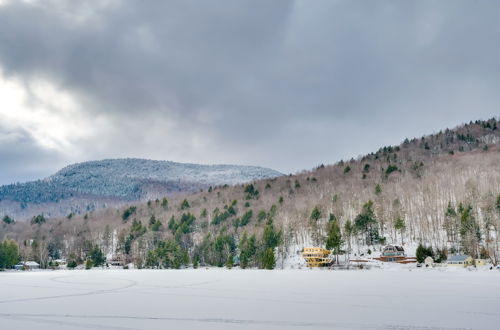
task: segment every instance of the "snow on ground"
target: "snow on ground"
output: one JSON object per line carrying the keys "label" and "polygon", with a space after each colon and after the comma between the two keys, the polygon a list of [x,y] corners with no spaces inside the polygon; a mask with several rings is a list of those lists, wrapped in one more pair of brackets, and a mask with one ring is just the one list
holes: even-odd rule
{"label": "snow on ground", "polygon": [[241,270],[237,269],[135,270],[96,270],[9,272],[0,273],[0,329],[229,329],[326,329],[500,329],[500,272],[496,270],[434,269],[420,269],[404,267],[390,267],[381,269],[340,271],[324,270]]}

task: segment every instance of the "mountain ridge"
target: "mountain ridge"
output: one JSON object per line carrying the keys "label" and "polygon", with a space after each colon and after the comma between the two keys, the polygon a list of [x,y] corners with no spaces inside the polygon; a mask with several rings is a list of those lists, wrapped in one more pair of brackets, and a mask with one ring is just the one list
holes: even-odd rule
{"label": "mountain ridge", "polygon": [[[121,202],[138,200],[175,193],[184,193],[196,191],[214,186],[227,184],[231,185],[255,180],[280,176],[284,174],[274,170],[258,166],[236,165],[207,165],[135,158],[119,158],[83,162],[68,165],[55,173],[41,180],[1,186],[0,191],[0,202],[18,202],[21,210],[25,210],[34,204],[59,203],[72,199],[107,200],[107,205],[114,204],[114,200]],[[53,215],[64,215],[69,212],[49,212]],[[11,214],[15,211],[10,203]],[[95,209],[95,205],[90,208]]]}

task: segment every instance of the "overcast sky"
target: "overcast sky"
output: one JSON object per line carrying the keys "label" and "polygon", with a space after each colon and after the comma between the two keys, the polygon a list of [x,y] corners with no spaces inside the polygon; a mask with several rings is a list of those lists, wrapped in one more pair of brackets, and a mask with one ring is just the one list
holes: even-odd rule
{"label": "overcast sky", "polygon": [[498,116],[500,112],[500,1],[309,1],[250,0],[205,1],[33,0],[0,0],[0,184],[42,178],[73,162],[120,157],[132,157],[200,163],[228,163],[266,166],[288,173],[368,153],[384,145],[397,144],[406,137],[416,137],[473,120]]}

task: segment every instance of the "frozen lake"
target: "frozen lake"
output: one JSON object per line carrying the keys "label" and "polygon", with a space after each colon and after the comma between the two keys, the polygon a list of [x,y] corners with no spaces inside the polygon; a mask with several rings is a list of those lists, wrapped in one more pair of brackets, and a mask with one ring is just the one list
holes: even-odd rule
{"label": "frozen lake", "polygon": [[337,271],[315,270],[284,270],[265,271],[259,270],[193,269],[187,270],[118,270],[11,272],[0,273],[0,329],[241,329],[287,329],[291,328],[314,329],[334,328],[347,329],[500,329],[500,271],[468,271],[464,270],[446,271],[419,269]]}

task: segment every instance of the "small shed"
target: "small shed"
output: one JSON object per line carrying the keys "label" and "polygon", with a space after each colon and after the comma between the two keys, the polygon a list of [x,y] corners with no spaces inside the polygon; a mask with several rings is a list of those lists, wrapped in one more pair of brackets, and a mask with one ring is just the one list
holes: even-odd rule
{"label": "small shed", "polygon": [[448,258],[447,266],[451,266],[460,267],[465,267],[472,266],[474,261],[472,257],[465,255],[453,255]]}
{"label": "small shed", "polygon": [[425,258],[424,263],[425,267],[433,267],[434,265],[434,261],[432,257],[429,256]]}

